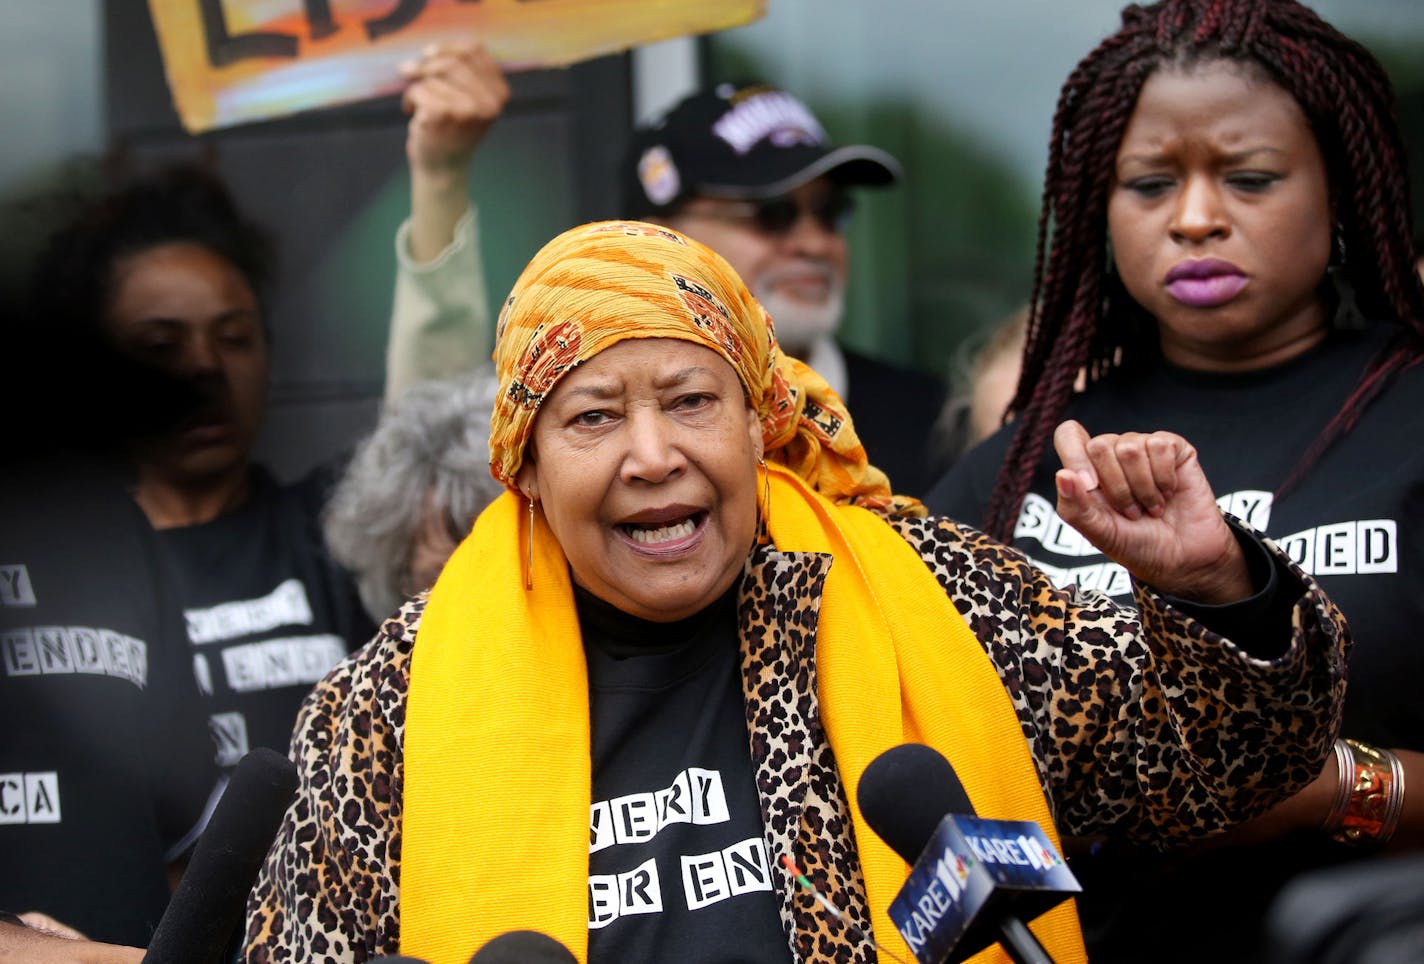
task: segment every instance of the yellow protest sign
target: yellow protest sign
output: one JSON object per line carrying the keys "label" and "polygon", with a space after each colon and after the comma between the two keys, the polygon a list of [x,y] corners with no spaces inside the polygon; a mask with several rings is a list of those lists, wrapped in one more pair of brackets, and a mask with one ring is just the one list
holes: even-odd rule
{"label": "yellow protest sign", "polygon": [[766,0],[148,0],[173,98],[185,129],[196,132],[392,93],[402,87],[398,66],[434,41],[471,38],[482,42],[507,70],[553,67],[681,35],[709,32],[745,24],[763,15]]}

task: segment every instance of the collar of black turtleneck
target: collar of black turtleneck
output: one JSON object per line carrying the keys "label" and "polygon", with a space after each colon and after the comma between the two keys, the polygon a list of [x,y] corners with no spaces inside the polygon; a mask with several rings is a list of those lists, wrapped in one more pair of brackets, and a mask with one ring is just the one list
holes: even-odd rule
{"label": "collar of black turtleneck", "polygon": [[605,601],[578,585],[574,586],[575,603],[584,643],[616,659],[655,653],[670,653],[706,636],[717,627],[734,623],[737,587],[735,583],[722,596],[692,616],[673,622],[650,621],[630,614]]}

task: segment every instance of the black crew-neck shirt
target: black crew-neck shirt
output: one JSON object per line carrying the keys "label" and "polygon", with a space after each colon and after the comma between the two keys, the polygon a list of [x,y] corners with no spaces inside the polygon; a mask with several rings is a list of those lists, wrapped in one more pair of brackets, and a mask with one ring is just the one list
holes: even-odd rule
{"label": "black crew-neck shirt", "polygon": [[575,591],[590,680],[592,751],[589,902],[590,960],[598,961],[762,962],[793,959],[778,912],[780,875],[771,868],[777,856],[768,852],[752,766],[741,684],[734,588],[698,615],[677,623],[654,623],[631,616],[579,589]]}

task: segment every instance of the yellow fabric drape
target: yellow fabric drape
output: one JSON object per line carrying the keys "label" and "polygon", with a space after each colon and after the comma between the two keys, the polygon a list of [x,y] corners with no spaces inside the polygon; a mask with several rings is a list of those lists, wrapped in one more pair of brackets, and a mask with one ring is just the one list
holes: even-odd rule
{"label": "yellow fabric drape", "polygon": [[[482,943],[510,929],[537,929],[565,943],[580,961],[587,960],[587,890],[590,788],[588,685],[567,563],[549,529],[536,516],[533,590],[523,588],[524,514],[520,500],[507,493],[485,512],[442,574],[425,608],[414,653],[405,732],[405,784],[401,892],[402,952],[442,964],[463,964]],[[834,556],[821,604],[817,651],[821,713],[854,813],[857,840],[877,939],[908,955],[885,910],[907,874],[906,865],[861,822],[854,795],[860,775],[876,754],[908,740],[935,746],[951,760],[978,812],[984,816],[1036,820],[1058,842],[1028,749],[1008,697],[981,647],[914,550],[877,516],[861,508],[831,504],[790,472],[772,467],[769,524],[778,550],[828,552]],[[1035,922],[1033,929],[1061,964],[1085,960],[1073,906],[1066,903]],[[993,948],[974,960],[1003,961],[1008,957]]]}

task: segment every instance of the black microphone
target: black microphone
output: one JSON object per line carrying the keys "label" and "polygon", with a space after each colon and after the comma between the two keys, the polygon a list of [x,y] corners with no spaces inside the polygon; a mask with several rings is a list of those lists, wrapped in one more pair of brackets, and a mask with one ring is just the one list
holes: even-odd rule
{"label": "black microphone", "polygon": [[913,868],[889,909],[890,917],[919,961],[931,964],[960,962],[997,941],[1017,964],[1052,964],[1052,959],[1023,921],[1040,915],[1081,889],[1041,828],[1035,822],[979,819],[951,764],[933,748],[917,744],[904,744],[885,751],[865,769],[858,786],[859,807],[868,825]]}
{"label": "black microphone", "polygon": [[517,930],[504,933],[490,940],[473,955],[469,964],[577,964],[576,958],[562,943],[540,932],[529,930]]}
{"label": "black microphone", "polygon": [[268,748],[258,748],[245,755],[239,762],[207,826],[198,841],[189,865],[158,925],[143,960],[145,964],[220,964],[224,959],[228,943],[243,919],[248,895],[297,786],[295,766],[284,756]]}

